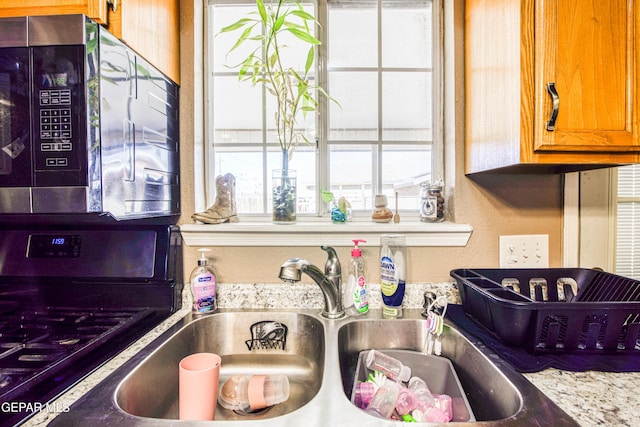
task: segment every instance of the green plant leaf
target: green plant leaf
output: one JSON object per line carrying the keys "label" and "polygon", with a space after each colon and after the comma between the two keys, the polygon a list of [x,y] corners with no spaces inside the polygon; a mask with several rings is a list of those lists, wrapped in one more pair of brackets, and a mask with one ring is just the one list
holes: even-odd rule
{"label": "green plant leaf", "polygon": [[321,190],[321,196],[322,200],[326,203],[329,203],[334,200],[334,196],[332,192],[323,188]]}
{"label": "green plant leaf", "polygon": [[308,32],[306,27],[304,25],[298,24],[294,22],[288,20],[284,22],[284,26],[288,28],[294,28],[299,29],[299,30]]}
{"label": "green plant leaf", "polygon": [[247,27],[240,37],[238,39],[236,42],[229,51],[228,53],[229,53],[233,51],[243,43],[244,43],[250,34],[253,28],[254,27]]}
{"label": "green plant leaf", "polygon": [[278,59],[278,54],[279,53],[275,52],[269,57],[267,62],[270,68],[273,68],[276,63]]}
{"label": "green plant leaf", "polygon": [[263,0],[256,0],[256,3],[259,14],[263,24],[267,25],[267,12]]}
{"label": "green plant leaf", "polygon": [[308,43],[312,44],[317,45],[321,44],[321,42],[310,34],[309,33],[296,28],[291,27],[285,29],[288,31],[299,39]]}
{"label": "green plant leaf", "polygon": [[301,18],[304,20],[308,20],[310,21],[317,22],[316,21],[315,17],[311,14],[303,10],[297,9],[299,10],[294,10],[290,12],[291,14]]}
{"label": "green plant leaf", "polygon": [[286,15],[282,15],[276,20],[273,27],[273,31],[276,32],[280,30],[286,19]]}
{"label": "green plant leaf", "polygon": [[245,26],[248,22],[252,22],[254,20],[247,18],[241,18],[241,19],[232,24],[221,29],[219,33],[224,33],[233,31],[242,27]]}
{"label": "green plant leaf", "polygon": [[[256,8],[243,18],[224,28],[224,33],[242,29],[241,34],[229,52],[235,50],[240,46],[250,44],[254,49],[246,58],[233,68],[238,69],[239,81],[250,82],[254,85],[262,84],[269,94],[274,96],[276,103],[275,124],[281,148],[291,154],[296,145],[303,141],[310,143],[302,130],[296,128],[297,119],[317,110],[318,106],[315,96],[319,94],[329,97],[325,91],[310,83],[307,76],[311,72],[315,58],[315,46],[321,43],[314,35],[313,30],[318,23],[312,14],[304,10],[302,4],[295,0],[271,0],[270,4],[262,0],[256,0]],[[283,49],[289,46],[280,43],[278,39],[286,30],[297,40],[311,45],[305,57],[300,57],[304,64],[297,63],[295,67],[283,68],[280,59]],[[298,52],[295,39],[290,44]]]}
{"label": "green plant leaf", "polygon": [[313,46],[311,46],[308,52],[305,67],[305,77],[309,72],[314,61],[315,55],[315,50]]}
{"label": "green plant leaf", "polygon": [[239,71],[238,72],[238,78],[239,80],[243,80],[252,64],[252,60],[251,56],[249,56],[240,67]]}

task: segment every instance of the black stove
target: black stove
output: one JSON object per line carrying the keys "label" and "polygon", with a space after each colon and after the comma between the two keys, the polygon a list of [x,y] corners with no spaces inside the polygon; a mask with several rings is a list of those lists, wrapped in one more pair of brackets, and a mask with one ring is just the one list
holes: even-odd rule
{"label": "black stove", "polygon": [[48,408],[47,403],[139,338],[179,308],[182,287],[181,242],[178,229],[170,225],[131,225],[114,227],[93,225],[56,226],[14,225],[0,232],[0,420],[2,425],[19,425],[40,409]]}

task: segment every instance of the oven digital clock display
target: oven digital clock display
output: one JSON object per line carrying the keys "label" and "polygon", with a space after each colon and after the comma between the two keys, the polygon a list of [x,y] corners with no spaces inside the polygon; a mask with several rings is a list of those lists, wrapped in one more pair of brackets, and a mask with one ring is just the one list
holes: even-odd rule
{"label": "oven digital clock display", "polygon": [[77,235],[43,235],[35,234],[29,236],[28,252],[27,256],[30,258],[76,258],[80,256],[81,244],[81,236]]}

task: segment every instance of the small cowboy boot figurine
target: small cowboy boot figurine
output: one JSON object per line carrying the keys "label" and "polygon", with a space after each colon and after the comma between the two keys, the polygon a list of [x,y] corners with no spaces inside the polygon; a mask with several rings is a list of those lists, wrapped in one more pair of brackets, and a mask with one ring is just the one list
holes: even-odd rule
{"label": "small cowboy boot figurine", "polygon": [[228,222],[237,222],[238,220],[235,196],[235,177],[230,173],[217,176],[216,181],[216,199],[213,205],[204,212],[192,214],[192,219],[205,223],[212,224],[218,224]]}

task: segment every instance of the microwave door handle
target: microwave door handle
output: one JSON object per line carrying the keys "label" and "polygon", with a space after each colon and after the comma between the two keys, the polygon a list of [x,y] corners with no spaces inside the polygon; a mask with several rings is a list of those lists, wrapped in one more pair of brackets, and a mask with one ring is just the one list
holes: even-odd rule
{"label": "microwave door handle", "polygon": [[125,119],[123,125],[123,177],[124,181],[134,182],[135,178],[135,125],[132,121]]}

